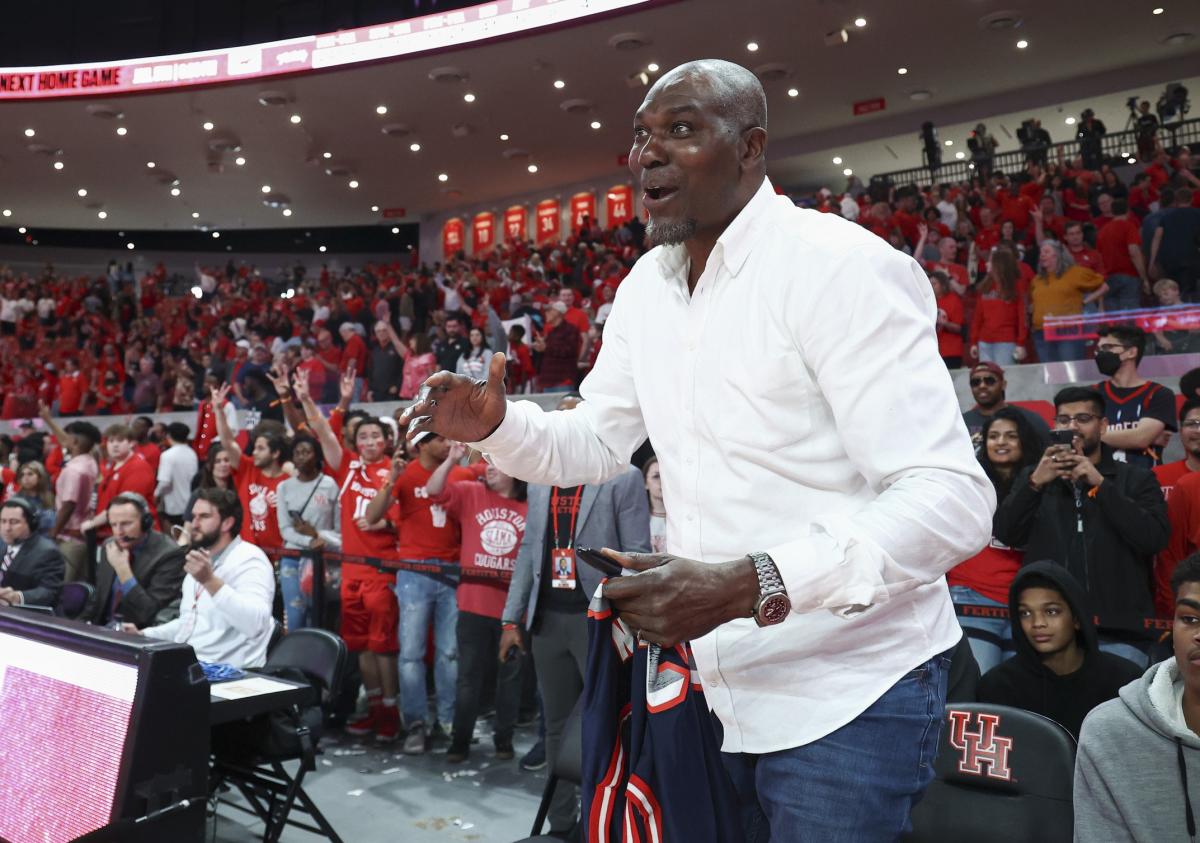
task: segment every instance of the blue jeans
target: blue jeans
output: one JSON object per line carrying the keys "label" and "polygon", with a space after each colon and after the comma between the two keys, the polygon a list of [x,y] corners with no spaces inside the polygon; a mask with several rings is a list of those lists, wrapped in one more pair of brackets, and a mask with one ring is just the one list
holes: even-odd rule
{"label": "blue jeans", "polygon": [[[982,673],[986,673],[1013,653],[1011,621],[1007,618],[980,618],[959,616],[958,620],[967,637],[970,648]],[[991,599],[965,586],[951,586],[950,591],[953,603],[957,605],[970,605],[1000,607],[1006,608],[1004,604]]]}
{"label": "blue jeans", "polygon": [[[436,720],[448,729],[453,723],[457,674],[457,627],[458,613],[455,585],[426,574],[401,570],[397,574],[396,593],[400,611],[399,630],[399,678],[401,711],[407,728],[417,723],[429,723],[425,659],[430,623],[433,624],[435,652],[434,676],[436,688]],[[436,563],[442,560],[407,560],[415,564]]]}
{"label": "blue jeans", "polygon": [[1000,342],[994,343],[978,342],[979,362],[994,362],[1003,367],[1014,363],[1014,353],[1016,346],[1016,342]]}
{"label": "blue jeans", "polygon": [[1083,360],[1085,356],[1085,342],[1081,340],[1046,340],[1043,330],[1036,330],[1034,334],[1034,341],[1040,363]]}
{"label": "blue jeans", "polygon": [[748,843],[890,843],[910,829],[909,814],[934,776],[933,764],[943,718],[950,659],[948,650],[909,672],[855,720],[815,742],[795,748],[761,755],[721,754],[742,803],[742,817]]}
{"label": "blue jeans", "polygon": [[1104,295],[1105,312],[1132,310],[1139,308],[1141,304],[1141,283],[1139,277],[1123,274],[1114,274],[1108,276],[1106,280],[1110,290]]}
{"label": "blue jeans", "polygon": [[290,631],[310,626],[310,599],[300,591],[300,568],[303,560],[293,557],[284,557],[280,559],[279,572],[280,591],[284,607],[286,630]]}

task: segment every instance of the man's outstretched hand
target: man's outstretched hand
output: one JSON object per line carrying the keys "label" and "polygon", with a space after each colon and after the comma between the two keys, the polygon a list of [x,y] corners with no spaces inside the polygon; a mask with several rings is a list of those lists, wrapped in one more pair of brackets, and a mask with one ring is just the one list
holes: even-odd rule
{"label": "man's outstretched hand", "polygon": [[493,433],[505,417],[507,403],[504,382],[507,362],[503,353],[496,353],[491,360],[486,381],[473,379],[447,371],[438,372],[428,378],[419,393],[416,402],[407,409],[401,419],[401,423],[408,423],[407,438],[411,440],[418,433],[429,430],[448,439],[460,442],[478,442]]}
{"label": "man's outstretched hand", "polygon": [[720,564],[710,564],[665,554],[621,553],[604,548],[603,553],[627,569],[639,572],[634,576],[612,577],[604,584],[604,595],[613,605],[622,618],[647,641],[669,647],[684,641],[695,640],[722,624],[739,617],[748,617],[759,595],[758,579],[753,562],[748,558]]}

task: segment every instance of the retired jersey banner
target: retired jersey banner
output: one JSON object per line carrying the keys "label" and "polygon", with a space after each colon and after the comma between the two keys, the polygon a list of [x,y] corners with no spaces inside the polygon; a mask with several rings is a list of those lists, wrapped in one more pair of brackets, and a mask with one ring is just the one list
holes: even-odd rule
{"label": "retired jersey banner", "polygon": [[464,248],[464,224],[462,219],[456,217],[448,220],[444,223],[442,236],[443,244],[443,259],[449,259]]}
{"label": "retired jersey banner", "polygon": [[607,206],[607,224],[609,228],[621,225],[633,218],[633,199],[632,188],[628,185],[617,185],[609,189],[606,194]]}
{"label": "retired jersey banner", "polygon": [[511,206],[504,213],[504,235],[506,239],[517,240],[525,240],[527,236],[527,209],[523,206]]}
{"label": "retired jersey banner", "polygon": [[473,225],[472,252],[477,255],[491,248],[495,242],[495,215],[490,212],[480,212],[474,218]]}
{"label": "retired jersey banner", "polygon": [[570,206],[572,231],[578,231],[582,226],[585,215],[593,225],[596,221],[596,203],[594,194],[587,192],[580,192],[571,197]]}
{"label": "retired jersey banner", "polygon": [[560,239],[560,210],[558,201],[554,199],[547,199],[539,202],[536,208],[536,222],[537,232],[536,241],[540,243]]}

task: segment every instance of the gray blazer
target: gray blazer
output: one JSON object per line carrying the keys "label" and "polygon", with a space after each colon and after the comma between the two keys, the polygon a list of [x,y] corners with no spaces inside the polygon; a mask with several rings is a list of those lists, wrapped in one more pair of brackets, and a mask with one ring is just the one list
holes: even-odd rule
{"label": "gray blazer", "polygon": [[[642,473],[631,466],[622,474],[600,485],[587,485],[582,492],[574,546],[641,552],[650,552],[649,509]],[[528,488],[528,508],[524,538],[519,549],[503,615],[504,620],[523,624],[531,629],[536,613],[547,535],[551,486],[530,484]],[[577,575],[585,597],[589,600],[599,586],[602,575],[588,564],[580,563],[577,568]]]}

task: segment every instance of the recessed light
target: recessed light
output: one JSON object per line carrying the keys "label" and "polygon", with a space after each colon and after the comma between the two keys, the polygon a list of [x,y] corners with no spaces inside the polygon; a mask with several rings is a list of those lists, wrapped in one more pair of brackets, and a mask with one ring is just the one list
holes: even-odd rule
{"label": "recessed light", "polygon": [[506,133],[502,133],[499,137],[501,141],[508,141],[510,136]]}
{"label": "recessed light", "polygon": [[965,154],[963,151],[959,151],[955,153],[955,158],[959,160],[961,160],[965,158]]}
{"label": "recessed light", "polygon": [[374,212],[378,212],[379,210],[379,206],[377,205],[372,205],[371,207],[371,211]]}
{"label": "recessed light", "polygon": [[944,143],[945,146],[950,147],[948,146],[953,146],[953,140],[947,139]]}
{"label": "recessed light", "polygon": [[759,43],[752,41],[746,44],[746,49],[751,52],[756,52],[759,48]]}
{"label": "recessed light", "polygon": [[7,208],[2,211],[2,215],[5,217],[11,217],[12,213],[11,209],[7,209]]}
{"label": "recessed light", "polygon": [[1127,151],[1122,151],[1119,155],[1123,158],[1128,158],[1130,153]]}
{"label": "recessed light", "polygon": [[18,228],[18,232],[21,234],[26,234],[27,232],[27,228],[23,226],[22,226]]}
{"label": "recessed light", "polygon": [[220,235],[220,231],[213,231],[211,235],[213,239],[219,239]]}
{"label": "recessed light", "polygon": [[1164,10],[1162,7],[1157,7],[1152,10],[1152,15],[1159,15],[1163,14]]}
{"label": "recessed light", "polygon": [[271,185],[265,184],[261,186],[261,193],[267,194],[271,192]]}
{"label": "recessed light", "polygon": [[358,188],[359,184],[358,180],[353,179],[348,182],[348,186],[352,189]]}
{"label": "recessed light", "polygon": [[659,71],[659,64],[652,62],[647,65],[647,70],[652,73]]}
{"label": "recessed light", "polygon": [[322,152],[322,156],[324,159],[328,159],[332,158],[332,153],[328,151]]}
{"label": "recessed light", "polygon": [[288,217],[289,217],[293,214],[292,209],[288,208],[284,208],[282,211],[283,216]]}
{"label": "recessed light", "polygon": [[297,114],[292,114],[289,119],[292,124],[298,124],[302,121],[301,115]]}
{"label": "recessed light", "polygon": [[598,130],[602,128],[602,123],[599,121],[592,121],[589,126],[594,130]]}
{"label": "recessed light", "polygon": [[170,191],[170,195],[174,197],[178,197],[181,193],[181,189],[177,187],[173,187]]}
{"label": "recessed light", "polygon": [[448,181],[449,176],[445,173],[440,173],[437,177],[439,181],[444,182]]}
{"label": "recessed light", "polygon": [[473,93],[466,93],[463,97],[464,101],[468,103],[472,103],[477,99]]}
{"label": "recessed light", "polygon": [[896,72],[900,75],[905,75],[909,72],[908,71],[907,67],[899,67]]}
{"label": "recessed light", "polygon": [[1137,162],[1137,158],[1131,157],[1127,160],[1129,164],[1134,164]]}
{"label": "recessed light", "polygon": [[53,169],[61,171],[64,167],[63,162],[59,161],[55,161],[53,164]]}
{"label": "recessed light", "polygon": [[1030,43],[1026,40],[1022,39],[1017,41],[1016,46],[1019,49],[1026,49]]}
{"label": "recessed light", "polygon": [[33,128],[28,128],[24,130],[25,136],[30,138],[35,136],[36,132]]}
{"label": "recessed light", "polygon": [[102,220],[107,218],[107,212],[103,210],[99,210],[97,214],[98,218]]}
{"label": "recessed light", "polygon": [[199,212],[197,212],[193,211],[191,215],[193,219],[198,219],[200,216]]}
{"label": "recessed light", "polygon": [[381,115],[385,115],[388,113],[388,109],[386,105],[378,105],[375,110],[377,114]]}
{"label": "recessed light", "polygon": [[206,121],[202,124],[202,128],[206,131],[211,131],[215,128],[214,124],[210,121]]}
{"label": "recessed light", "polygon": [[415,152],[419,152],[421,148],[421,144],[413,142],[415,143],[410,144],[410,151]]}
{"label": "recessed light", "polygon": [[391,233],[396,234],[398,234],[400,231],[399,227],[394,227],[391,229]]}
{"label": "recessed light", "polygon": [[859,17],[855,19],[854,23],[857,28],[862,28],[867,25],[867,21],[864,17]]}
{"label": "recessed light", "polygon": [[246,161],[247,160],[243,157],[240,156],[236,158],[234,162],[237,166],[241,166],[245,165]]}
{"label": "recessed light", "polygon": [[853,170],[850,168],[845,168],[843,171],[843,175],[848,177],[852,175],[853,175]]}
{"label": "recessed light", "polygon": [[82,198],[87,196],[88,192],[86,188],[79,188],[77,191],[77,195]]}
{"label": "recessed light", "polygon": [[156,165],[154,161],[148,161],[146,164],[147,168],[151,168],[151,169],[155,168]]}
{"label": "recessed light", "polygon": [[533,173],[537,173],[539,168],[538,169],[538,165],[530,163],[527,168],[528,172]]}
{"label": "recessed light", "polygon": [[1068,116],[1065,120],[1065,125],[1073,125],[1077,122],[1075,116]]}
{"label": "recessed light", "polygon": [[561,89],[565,88],[565,81],[561,80],[554,80],[553,86],[557,89]]}
{"label": "recessed light", "polygon": [[132,242],[127,242],[126,247],[129,250],[134,250],[136,245]]}
{"label": "recessed light", "polygon": [[327,251],[326,246],[322,245],[318,248],[318,252],[324,253]]}
{"label": "recessed light", "polygon": [[123,126],[118,126],[115,133],[119,136],[125,136],[127,133],[127,128]]}
{"label": "recessed light", "polygon": [[837,156],[833,157],[832,161],[835,165],[839,165],[842,164],[843,160],[840,156]]}
{"label": "recessed light", "polygon": [[797,88],[789,88],[787,92],[787,96],[794,98],[799,96],[800,92]]}

